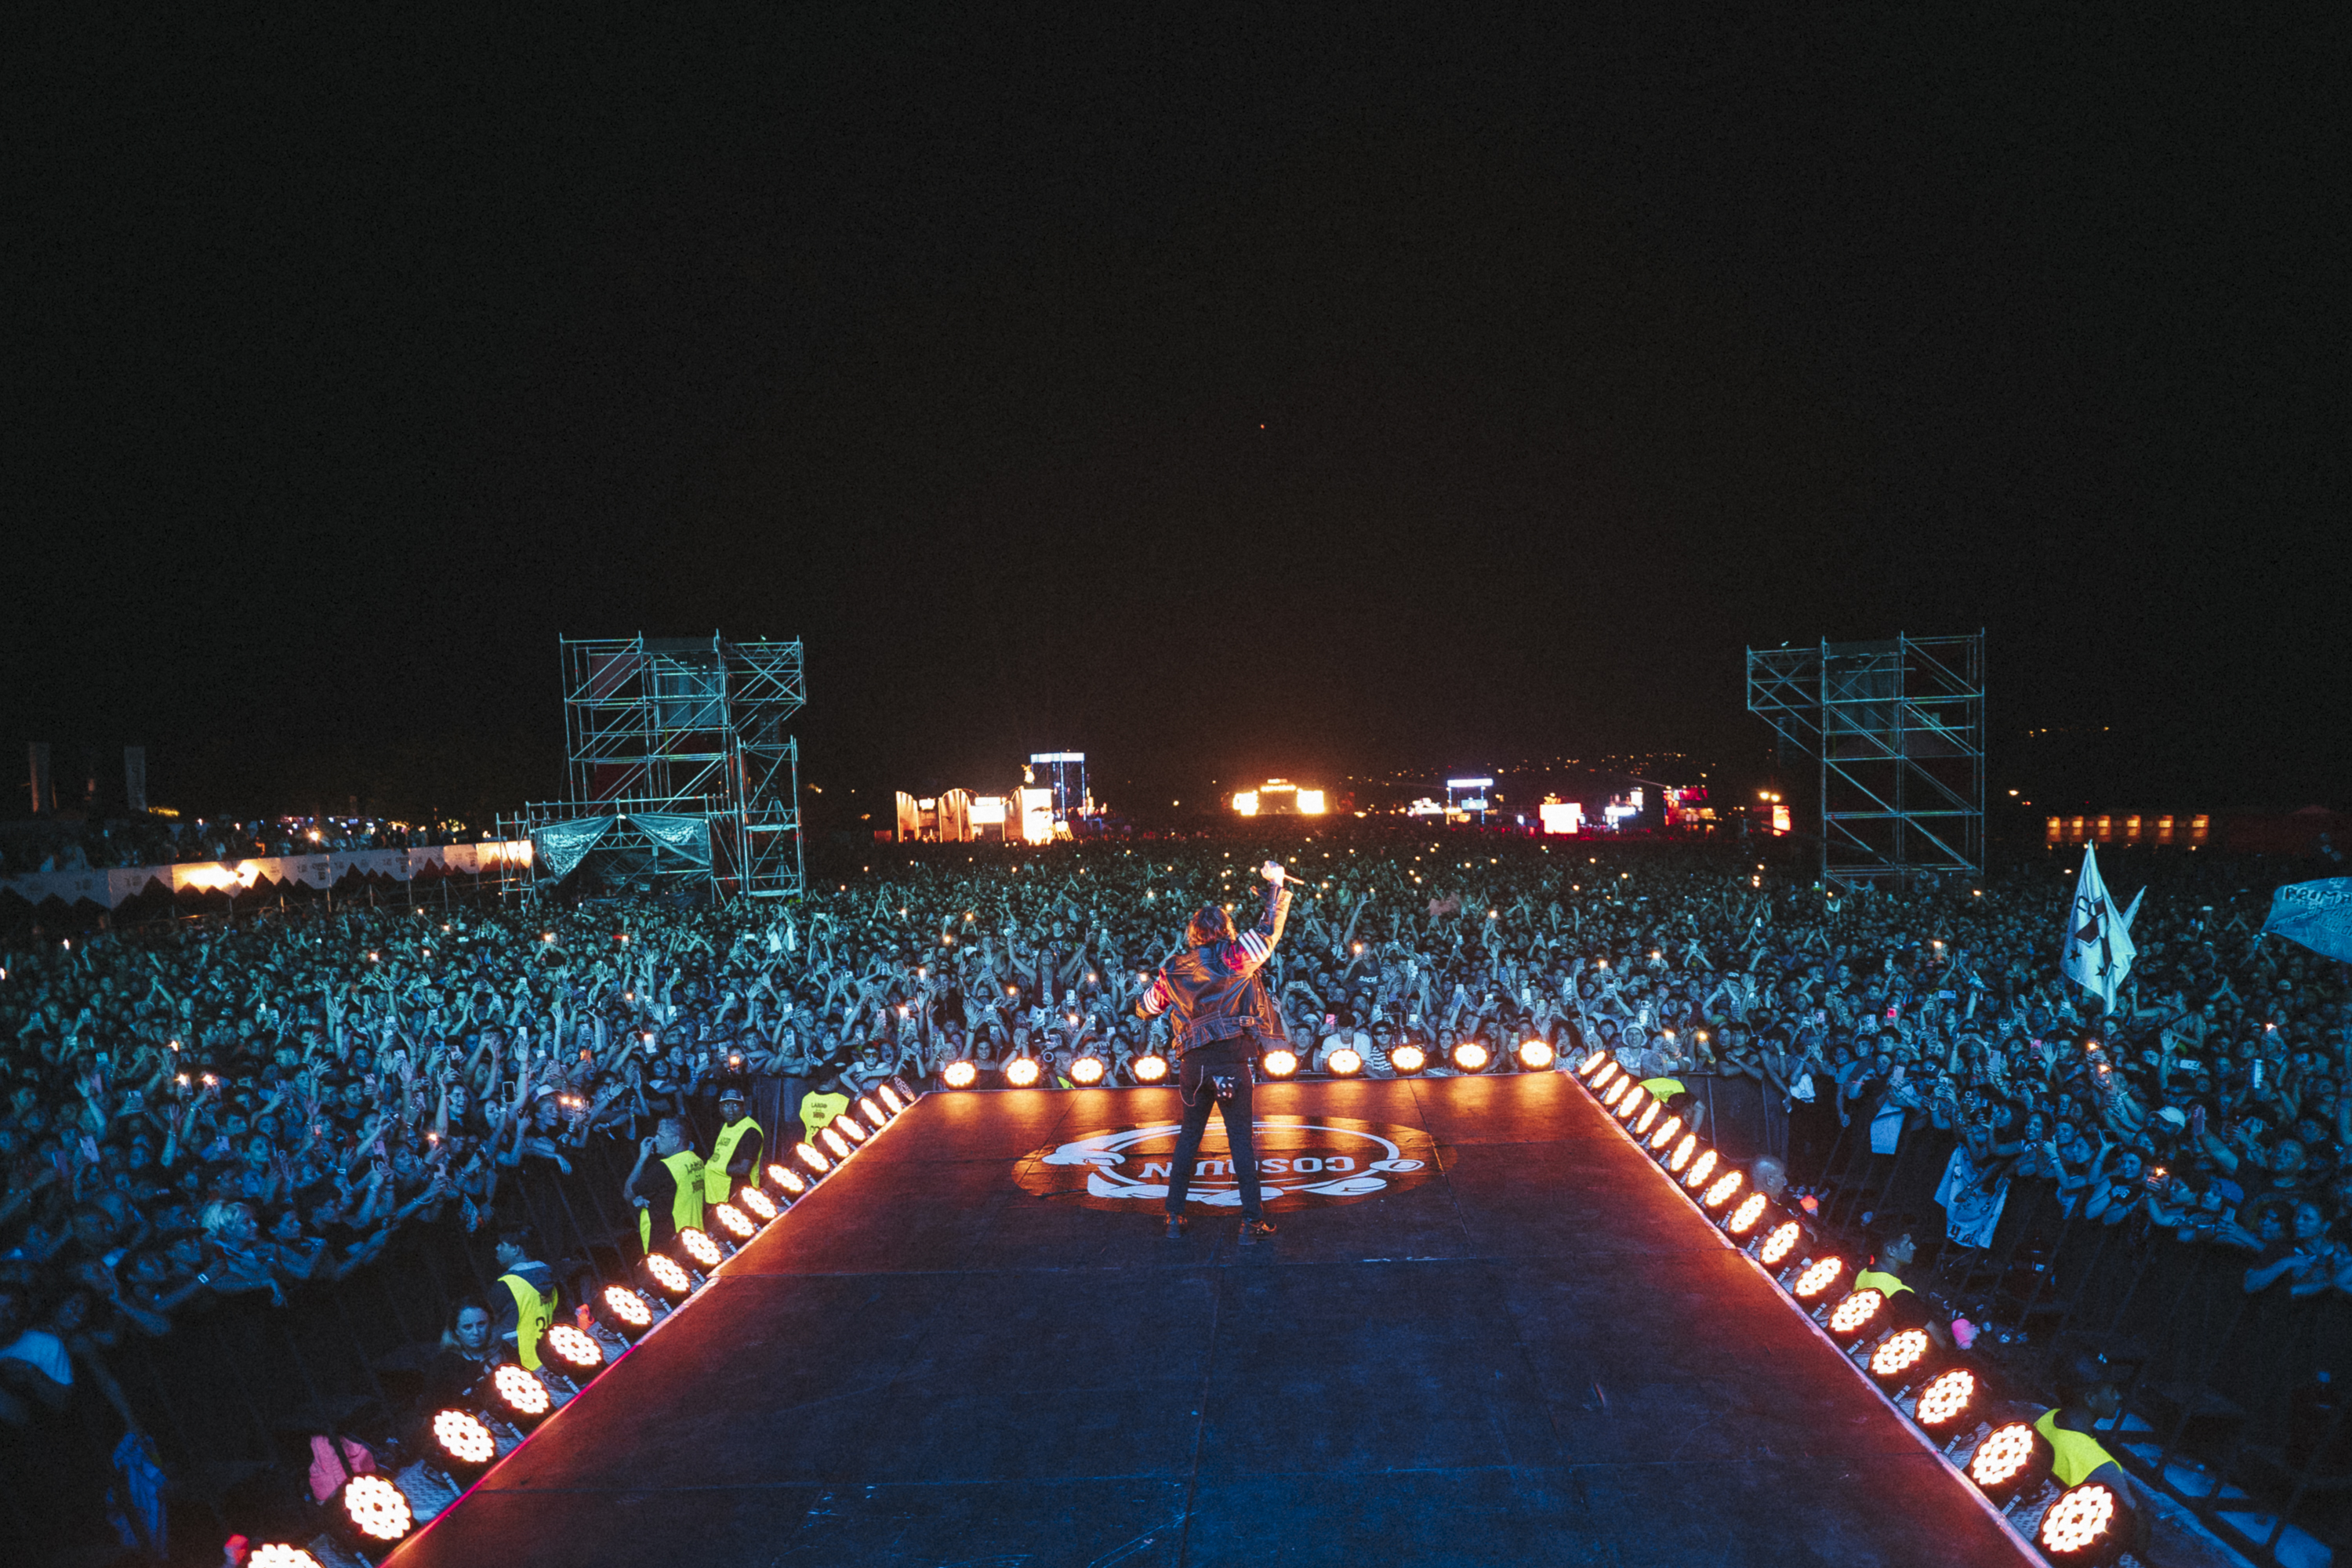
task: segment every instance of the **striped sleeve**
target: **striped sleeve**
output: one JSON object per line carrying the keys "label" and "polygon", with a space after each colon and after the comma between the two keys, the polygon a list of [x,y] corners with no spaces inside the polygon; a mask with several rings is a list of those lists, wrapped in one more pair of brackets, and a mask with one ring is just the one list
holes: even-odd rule
{"label": "striped sleeve", "polygon": [[1253,965],[1263,963],[1273,948],[1265,934],[1255,929],[1239,934],[1238,944]]}
{"label": "striped sleeve", "polygon": [[1154,1017],[1162,1013],[1173,999],[1165,974],[1156,977],[1139,1003],[1136,1010],[1139,1016],[1148,1018]]}

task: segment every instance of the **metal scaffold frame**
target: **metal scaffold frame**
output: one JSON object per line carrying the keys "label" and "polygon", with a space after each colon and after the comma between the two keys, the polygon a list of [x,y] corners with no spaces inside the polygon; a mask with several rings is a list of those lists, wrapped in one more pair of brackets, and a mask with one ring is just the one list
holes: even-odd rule
{"label": "metal scaffold frame", "polygon": [[801,641],[730,641],[717,633],[706,638],[561,638],[569,798],[529,805],[516,825],[536,840],[545,829],[602,820],[605,826],[583,861],[606,880],[628,884],[706,879],[721,892],[767,898],[798,896],[804,889],[804,860],[797,783],[797,746],[784,726],[806,701]]}
{"label": "metal scaffold frame", "polygon": [[1977,634],[1747,650],[1748,708],[1819,764],[1822,874],[1824,883],[1847,885],[1951,871],[1980,878],[1984,869],[1986,780],[1983,632]]}

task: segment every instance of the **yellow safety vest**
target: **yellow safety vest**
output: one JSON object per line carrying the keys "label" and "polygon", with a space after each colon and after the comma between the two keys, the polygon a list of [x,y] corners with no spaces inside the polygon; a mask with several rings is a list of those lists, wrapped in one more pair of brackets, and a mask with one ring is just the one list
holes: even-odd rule
{"label": "yellow safety vest", "polygon": [[739,1121],[722,1126],[715,1138],[713,1151],[704,1167],[704,1193],[708,1205],[714,1205],[727,1202],[731,1194],[731,1179],[728,1168],[734,1159],[736,1149],[747,1132],[764,1132],[756,1121],[747,1116]]}
{"label": "yellow safety vest", "polygon": [[543,1298],[527,1280],[515,1273],[500,1275],[498,1282],[508,1289],[515,1300],[517,1310],[516,1343],[519,1362],[525,1369],[537,1372],[541,1364],[538,1350],[544,1332],[555,1316],[561,1290],[552,1290]]}
{"label": "yellow safety vest", "polygon": [[847,1096],[812,1093],[803,1097],[801,1114],[808,1141],[814,1142],[818,1132],[836,1116],[846,1110],[851,1102]]}
{"label": "yellow safety vest", "polygon": [[2053,1473],[2063,1487],[2071,1488],[2077,1485],[2101,1466],[2115,1462],[2112,1455],[2092,1436],[2057,1426],[2058,1409],[2053,1407],[2035,1420],[2034,1428],[2050,1443],[2053,1452]]}
{"label": "yellow safety vest", "polygon": [[1640,1087],[1661,1101],[1668,1100],[1672,1096],[1685,1092],[1685,1087],[1680,1080],[1670,1078],[1658,1078],[1642,1081]]}
{"label": "yellow safety vest", "polygon": [[[673,1214],[673,1228],[704,1227],[704,1163],[690,1148],[663,1159],[662,1163],[670,1170],[676,1184]],[[649,1252],[651,1247],[650,1209],[639,1209],[641,1245]]]}
{"label": "yellow safety vest", "polygon": [[1882,1296],[1890,1300],[1897,1293],[1913,1289],[1896,1277],[1885,1272],[1865,1268],[1858,1271],[1854,1277],[1852,1289],[1855,1290],[1869,1289],[1878,1290]]}

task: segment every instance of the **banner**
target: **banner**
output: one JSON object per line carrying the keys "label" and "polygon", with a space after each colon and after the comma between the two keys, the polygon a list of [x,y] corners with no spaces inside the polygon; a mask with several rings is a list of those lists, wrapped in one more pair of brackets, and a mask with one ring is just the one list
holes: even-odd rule
{"label": "banner", "polygon": [[2282,886],[2274,891],[2272,908],[2263,928],[2263,933],[2278,935],[2319,953],[2342,962],[2352,963],[2352,878],[2334,878]]}
{"label": "banner", "polygon": [[559,879],[569,874],[593,846],[609,831],[615,818],[601,816],[549,824],[535,830],[531,838],[537,861],[550,877]]}
{"label": "banner", "polygon": [[628,819],[663,848],[677,854],[696,865],[707,868],[711,863],[709,820],[707,816],[647,813],[631,813]]}
{"label": "banner", "polygon": [[2105,1011],[2112,1012],[2117,994],[2129,971],[2137,952],[2126,924],[2116,910],[2096,866],[2095,847],[2086,845],[2074,899],[2065,919],[2061,972],[2101,998]]}

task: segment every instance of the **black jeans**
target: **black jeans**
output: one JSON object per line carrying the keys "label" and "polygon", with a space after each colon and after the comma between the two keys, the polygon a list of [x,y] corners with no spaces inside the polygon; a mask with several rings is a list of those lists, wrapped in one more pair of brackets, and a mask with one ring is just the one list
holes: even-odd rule
{"label": "black jeans", "polygon": [[[1185,1107],[1171,1173],[1166,1208],[1171,1215],[1181,1215],[1211,1107],[1220,1107],[1232,1153],[1232,1167],[1239,1186],[1243,1219],[1255,1220],[1262,1216],[1259,1175],[1254,1150],[1252,1098],[1253,1068],[1260,1044],[1253,1034],[1201,1046],[1185,1053],[1179,1079]],[[1233,1079],[1232,1098],[1219,1100],[1213,1079],[1225,1076]]]}

